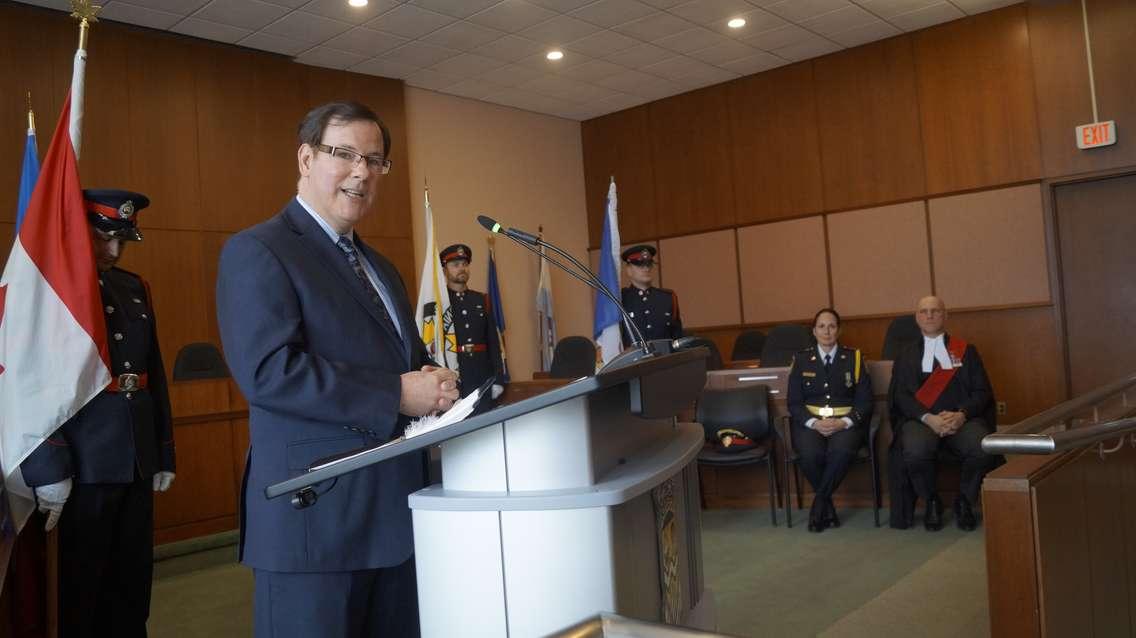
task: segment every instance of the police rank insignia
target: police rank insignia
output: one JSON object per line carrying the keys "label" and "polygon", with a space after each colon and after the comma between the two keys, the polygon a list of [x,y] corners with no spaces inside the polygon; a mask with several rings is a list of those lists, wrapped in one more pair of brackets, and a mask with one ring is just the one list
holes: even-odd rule
{"label": "police rank insignia", "polygon": [[123,204],[118,207],[118,215],[121,219],[128,220],[135,214],[135,208],[132,200],[126,200]]}

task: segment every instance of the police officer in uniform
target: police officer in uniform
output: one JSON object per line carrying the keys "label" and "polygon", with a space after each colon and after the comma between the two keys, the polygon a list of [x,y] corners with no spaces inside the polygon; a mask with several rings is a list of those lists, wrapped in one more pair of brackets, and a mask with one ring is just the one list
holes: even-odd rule
{"label": "police officer in uniform", "polygon": [[[621,255],[625,265],[625,273],[632,285],[622,288],[622,304],[646,340],[665,339],[676,339],[683,336],[683,332],[677,296],[672,290],[653,287],[656,250],[652,245],[637,245],[623,251]],[[624,343],[629,344],[634,341],[634,337],[628,334],[625,326],[621,325]]]}
{"label": "police officer in uniform", "polygon": [[135,216],[150,203],[146,196],[123,190],[83,190],[91,233],[107,330],[112,382],[55,432],[21,464],[22,478],[34,489],[39,509],[47,515],[47,530],[60,523],[60,637],[83,636],[145,637],[152,577],[153,492],[168,490],[174,478],[174,446],[170,404],[148,285],[138,276],[115,266],[127,241],[141,241]]}
{"label": "police officer in uniform", "polygon": [[[457,356],[461,385],[461,396],[466,396],[492,377],[503,380],[503,364],[497,331],[487,295],[468,288],[469,266],[472,259],[472,250],[465,244],[455,244],[442,249],[440,256],[446,278],[454,329],[457,339]],[[496,400],[504,390],[499,382],[492,385],[490,397],[480,402],[475,413],[483,412],[494,407]]]}
{"label": "police officer in uniform", "polygon": [[873,398],[870,378],[860,351],[839,345],[840,317],[834,309],[824,308],[814,316],[813,331],[817,344],[795,355],[788,381],[788,406],[791,418],[790,435],[802,469],[815,492],[808,525],[809,532],[820,532],[827,528],[841,526],[830,497],[843,479],[868,434]]}

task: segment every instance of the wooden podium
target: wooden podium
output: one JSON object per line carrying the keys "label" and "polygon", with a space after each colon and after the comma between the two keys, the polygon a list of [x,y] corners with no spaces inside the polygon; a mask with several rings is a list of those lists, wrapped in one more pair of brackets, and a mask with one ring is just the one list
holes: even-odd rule
{"label": "wooden podium", "polygon": [[428,637],[473,636],[542,636],[604,611],[640,619],[714,629],[711,597],[703,595],[698,477],[695,459],[703,444],[703,430],[699,425],[678,423],[674,415],[695,400],[705,383],[705,352],[696,350],[653,358],[609,373],[583,378],[557,389],[481,415],[492,424],[442,443],[443,483],[411,494],[422,635]]}

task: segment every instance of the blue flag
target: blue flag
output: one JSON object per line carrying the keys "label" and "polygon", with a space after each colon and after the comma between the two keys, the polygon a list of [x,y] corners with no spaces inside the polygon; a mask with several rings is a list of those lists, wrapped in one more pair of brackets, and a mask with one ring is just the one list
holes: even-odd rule
{"label": "blue flag", "polygon": [[[620,293],[618,266],[620,244],[617,215],[617,199],[615,183],[612,179],[607,197],[599,261],[599,280],[618,300]],[[616,304],[604,296],[597,293],[595,306],[593,335],[599,347],[602,363],[606,363],[619,354],[622,349],[620,326],[622,315]]]}
{"label": "blue flag", "polygon": [[488,269],[487,294],[494,325],[497,332],[503,373],[496,383],[501,384],[510,383],[504,337],[505,327],[505,321],[501,296],[498,280],[494,251],[491,247],[489,251]]}
{"label": "blue flag", "polygon": [[39,174],[38,151],[34,127],[29,126],[25,148],[19,186],[15,228],[15,232],[18,233]]}

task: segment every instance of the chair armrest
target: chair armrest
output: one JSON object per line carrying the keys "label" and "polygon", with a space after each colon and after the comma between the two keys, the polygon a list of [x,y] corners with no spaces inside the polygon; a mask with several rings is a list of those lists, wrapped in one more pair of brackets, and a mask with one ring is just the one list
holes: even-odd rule
{"label": "chair armrest", "polygon": [[775,421],[777,421],[774,428],[777,434],[777,438],[781,440],[787,456],[795,454],[793,448],[789,429],[791,428],[791,416],[787,415],[783,415]]}

